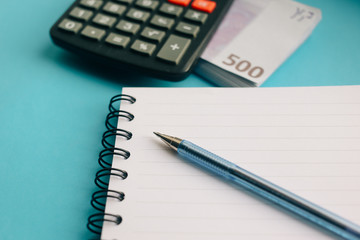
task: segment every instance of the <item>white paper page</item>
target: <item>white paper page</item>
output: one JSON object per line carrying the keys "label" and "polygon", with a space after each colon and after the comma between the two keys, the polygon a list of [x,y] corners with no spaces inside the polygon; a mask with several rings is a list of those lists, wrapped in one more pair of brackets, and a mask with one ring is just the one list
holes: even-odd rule
{"label": "white paper page", "polygon": [[130,122],[120,118],[118,126],[133,133],[133,138],[128,141],[118,138],[116,146],[131,151],[131,157],[126,160],[115,158],[112,167],[126,170],[130,176],[126,179],[111,178],[109,189],[125,192],[125,198],[122,202],[112,199],[108,199],[105,212],[122,215],[123,221],[121,225],[105,222],[102,233],[103,239],[208,240],[220,239],[224,240],[241,239],[331,239],[330,235],[241,189],[231,185],[184,161],[154,135],[153,130],[189,140],[219,155],[232,162],[358,224],[360,220],[360,86],[345,86],[340,87],[281,88],[262,88],[258,89],[242,88],[124,88],[123,93],[134,96],[137,100],[135,104],[122,103],[120,108],[135,114],[135,119]]}

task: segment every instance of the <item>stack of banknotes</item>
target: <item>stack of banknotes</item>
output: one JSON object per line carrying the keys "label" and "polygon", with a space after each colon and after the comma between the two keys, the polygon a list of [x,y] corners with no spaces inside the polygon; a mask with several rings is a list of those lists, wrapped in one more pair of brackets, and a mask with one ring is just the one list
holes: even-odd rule
{"label": "stack of banknotes", "polygon": [[307,39],[321,19],[321,10],[290,0],[234,0],[233,4],[220,26],[201,57],[195,71],[199,75],[218,86],[235,87],[253,87],[260,86],[292,53]]}

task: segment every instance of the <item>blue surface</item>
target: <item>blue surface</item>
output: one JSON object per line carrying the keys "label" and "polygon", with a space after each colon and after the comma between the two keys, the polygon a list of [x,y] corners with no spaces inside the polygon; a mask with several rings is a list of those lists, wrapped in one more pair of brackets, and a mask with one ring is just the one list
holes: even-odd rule
{"label": "blue surface", "polygon": [[[97,160],[102,132],[105,130],[104,121],[110,97],[120,92],[123,86],[201,87],[212,86],[194,74],[182,82],[174,83],[112,71],[87,62],[53,45],[48,33],[51,26],[73,1],[34,0],[32,1],[3,1],[0,10],[0,150],[1,154],[0,167],[1,196],[0,201],[0,239],[87,239],[91,236],[85,227],[88,215],[92,212],[89,202],[91,194],[96,188],[93,182],[94,174],[98,169]],[[319,0],[315,1],[303,0],[302,2],[323,9],[323,19],[310,37],[265,83],[263,87],[286,86],[337,85],[360,84],[360,47],[360,2],[356,0]]]}

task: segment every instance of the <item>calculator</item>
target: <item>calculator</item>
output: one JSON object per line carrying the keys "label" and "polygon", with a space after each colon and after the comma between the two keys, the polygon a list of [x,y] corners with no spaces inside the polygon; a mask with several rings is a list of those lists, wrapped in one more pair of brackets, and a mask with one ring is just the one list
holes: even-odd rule
{"label": "calculator", "polygon": [[52,27],[50,33],[53,42],[59,46],[76,53],[110,66],[133,70],[139,72],[167,80],[176,81],[183,79],[190,73],[231,4],[233,0],[77,0],[70,7]]}

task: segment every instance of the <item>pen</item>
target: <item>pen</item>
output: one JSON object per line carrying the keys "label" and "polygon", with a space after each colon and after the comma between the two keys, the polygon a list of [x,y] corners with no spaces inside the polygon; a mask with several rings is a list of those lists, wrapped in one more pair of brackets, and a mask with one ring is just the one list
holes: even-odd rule
{"label": "pen", "polygon": [[213,173],[241,186],[246,189],[264,198],[273,203],[282,207],[295,214],[333,233],[342,238],[351,240],[360,239],[360,227],[357,225],[337,215],[286,190],[222,158],[188,141],[156,132],[153,133],[164,141],[170,147],[177,152],[182,157],[208,170]]}

